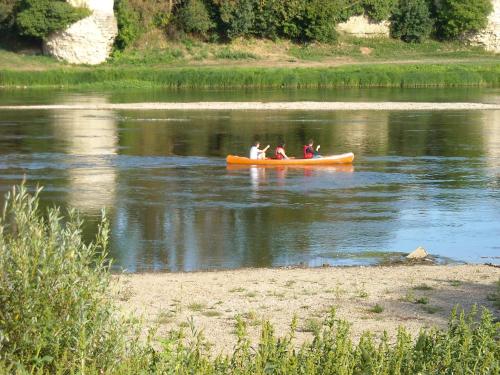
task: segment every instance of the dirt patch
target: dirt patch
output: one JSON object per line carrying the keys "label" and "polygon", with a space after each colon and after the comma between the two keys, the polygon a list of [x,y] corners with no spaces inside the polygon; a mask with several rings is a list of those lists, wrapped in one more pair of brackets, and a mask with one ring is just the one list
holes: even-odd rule
{"label": "dirt patch", "polygon": [[365,47],[360,47],[360,53],[363,55],[371,55],[373,51],[373,48]]}

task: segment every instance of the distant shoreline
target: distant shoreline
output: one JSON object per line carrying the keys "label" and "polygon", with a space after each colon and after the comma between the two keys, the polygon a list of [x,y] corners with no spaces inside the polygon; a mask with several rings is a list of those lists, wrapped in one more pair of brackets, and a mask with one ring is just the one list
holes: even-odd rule
{"label": "distant shoreline", "polygon": [[431,111],[454,110],[500,110],[500,103],[496,104],[480,103],[468,103],[464,102],[450,103],[412,102],[320,102],[307,101],[303,102],[184,102],[117,103],[91,104],[86,103],[67,105],[63,104],[49,105],[16,105],[0,106],[0,111],[9,110],[222,110],[245,111],[278,111],[285,110],[308,111],[359,111],[363,110],[378,111],[394,110],[399,111]]}

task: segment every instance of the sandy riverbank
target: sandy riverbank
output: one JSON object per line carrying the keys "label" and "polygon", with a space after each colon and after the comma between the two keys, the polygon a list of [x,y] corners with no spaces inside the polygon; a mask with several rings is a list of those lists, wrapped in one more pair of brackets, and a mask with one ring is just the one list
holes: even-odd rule
{"label": "sandy riverbank", "polygon": [[[274,325],[279,336],[285,334],[295,313],[300,319],[297,342],[309,339],[311,335],[310,330],[321,321],[330,307],[336,307],[339,316],[348,320],[353,324],[352,329],[355,339],[366,329],[380,334],[385,330],[394,335],[398,326],[403,325],[415,334],[422,328],[434,326],[443,327],[453,306],[459,304],[468,309],[474,304],[484,305],[494,310],[492,303],[486,297],[495,291],[495,282],[500,278],[500,268],[481,265],[459,265],[455,266],[409,266],[300,269],[250,269],[213,272],[132,274],[116,277],[120,289],[118,302],[124,311],[143,316],[148,325],[159,324],[159,333],[163,334],[185,323],[192,317],[196,326],[203,329],[206,337],[214,345],[214,353],[231,350],[235,343],[234,330],[234,317],[238,314],[242,315],[248,323],[251,337],[257,339],[260,329],[260,323],[263,319],[270,320]],[[378,303],[384,310],[379,313],[369,311]]]}
{"label": "sandy riverbank", "polygon": [[285,110],[316,111],[334,111],[385,110],[412,111],[457,110],[500,110],[500,104],[476,103],[440,103],[418,102],[191,102],[187,103],[107,103],[99,104],[85,103],[69,105],[22,105],[0,106],[0,110],[253,110],[257,111],[266,110],[272,110],[276,111]]}

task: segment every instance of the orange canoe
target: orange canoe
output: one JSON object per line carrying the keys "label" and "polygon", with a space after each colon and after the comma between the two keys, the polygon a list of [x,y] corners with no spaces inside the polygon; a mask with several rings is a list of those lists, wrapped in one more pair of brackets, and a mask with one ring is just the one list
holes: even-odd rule
{"label": "orange canoe", "polygon": [[252,165],[322,165],[345,164],[352,164],[354,157],[354,153],[348,153],[344,154],[338,155],[325,156],[321,158],[305,159],[287,159],[283,160],[269,159],[260,160],[250,159],[246,157],[235,156],[233,155],[228,155],[226,159],[227,164]]}

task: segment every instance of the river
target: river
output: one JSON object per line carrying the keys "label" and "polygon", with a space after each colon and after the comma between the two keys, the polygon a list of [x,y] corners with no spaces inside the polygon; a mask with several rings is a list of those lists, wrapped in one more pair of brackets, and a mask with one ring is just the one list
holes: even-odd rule
{"label": "river", "polygon": [[[42,204],[77,207],[86,220],[85,234],[88,239],[94,234],[101,208],[105,208],[111,220],[111,256],[116,270],[125,269],[131,272],[154,271],[182,271],[250,267],[272,267],[302,264],[307,266],[368,264],[379,261],[381,253],[408,252],[422,245],[434,255],[460,262],[497,262],[500,255],[500,111],[262,111],[22,110],[0,110],[0,191],[2,195],[25,177],[29,187],[43,185]],[[231,101],[411,101],[500,103],[500,89],[390,89],[197,91],[135,90],[103,92],[70,92],[62,90],[22,90],[0,90],[0,105],[154,102]],[[320,143],[324,154],[355,152],[356,158],[352,167],[292,168],[228,168],[224,159],[228,153],[247,154],[252,141],[259,138],[264,146],[285,140],[288,154],[300,155],[301,146],[309,137]]]}

